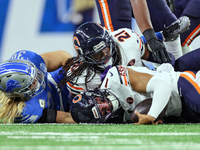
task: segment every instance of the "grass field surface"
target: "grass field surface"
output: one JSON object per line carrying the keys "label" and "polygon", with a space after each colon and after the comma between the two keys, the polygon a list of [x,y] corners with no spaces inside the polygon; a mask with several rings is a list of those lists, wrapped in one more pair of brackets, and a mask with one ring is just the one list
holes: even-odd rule
{"label": "grass field surface", "polygon": [[200,150],[200,124],[179,124],[157,125],[141,125],[123,124],[119,125],[113,124],[102,124],[98,125],[90,124],[74,124],[76,125],[64,124],[14,124],[6,125],[0,124],[0,150],[56,150],[145,150],[171,150],[175,149],[186,150]]}

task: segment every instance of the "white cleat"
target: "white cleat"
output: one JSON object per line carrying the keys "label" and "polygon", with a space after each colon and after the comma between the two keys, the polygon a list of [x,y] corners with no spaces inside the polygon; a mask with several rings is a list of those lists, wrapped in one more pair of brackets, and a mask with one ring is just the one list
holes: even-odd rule
{"label": "white cleat", "polygon": [[179,34],[184,32],[188,30],[189,30],[190,22],[189,18],[187,16],[183,16],[179,18],[169,26],[163,29],[162,33],[164,37],[164,41],[166,42],[167,41],[173,40],[177,38]]}

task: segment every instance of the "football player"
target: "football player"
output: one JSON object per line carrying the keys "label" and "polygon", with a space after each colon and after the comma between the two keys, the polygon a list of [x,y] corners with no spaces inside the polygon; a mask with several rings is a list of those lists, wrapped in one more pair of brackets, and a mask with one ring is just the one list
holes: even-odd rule
{"label": "football player", "polygon": [[199,80],[200,76],[200,72],[191,71],[179,72],[175,72],[170,64],[163,64],[158,67],[157,71],[150,70],[146,67],[122,66],[115,66],[108,70],[108,72],[100,88],[92,91],[87,91],[76,96],[73,100],[74,105],[72,105],[72,116],[74,120],[78,123],[104,123],[110,119],[114,118],[118,115],[117,111],[122,107],[124,111],[123,118],[122,122],[131,122],[131,115],[136,105],[145,99],[152,98],[152,104],[149,111],[146,115],[139,114],[139,112],[135,112],[139,118],[139,122],[135,124],[154,124],[154,122],[165,107],[167,106],[164,116],[165,117],[173,116],[177,117],[181,117],[186,122],[191,122],[195,123],[200,122],[200,101],[199,103],[200,95],[199,96],[200,88],[200,84]]}
{"label": "football player", "polygon": [[[105,26],[109,31],[113,31],[122,28],[130,28],[131,30],[132,14],[133,14],[139,27],[142,33],[146,39],[149,46],[151,47],[152,51],[156,51],[156,56],[153,55],[153,57],[159,57],[163,61],[161,62],[166,62],[170,60],[170,57],[165,53],[166,49],[163,43],[156,38],[154,30],[155,28],[155,31],[159,31],[163,30],[165,26],[169,26],[171,23],[176,21],[177,19],[175,15],[171,12],[165,1],[166,0],[156,0],[158,1],[150,0],[123,0],[125,1],[117,0],[96,0],[96,2],[98,10],[100,20],[103,26]],[[169,43],[180,44],[179,42],[180,38],[178,37],[177,39]],[[178,29],[177,26],[173,26]],[[152,23],[153,21],[153,27],[152,25],[151,21]],[[133,13],[132,12],[133,9]]]}
{"label": "football player", "polygon": [[[199,10],[200,0],[165,0],[156,0],[158,1],[153,0],[127,0],[123,1],[117,0],[96,0],[99,16],[101,22],[107,29],[112,31],[124,27],[131,28],[132,10],[135,18],[139,27],[141,31],[145,36],[149,35],[153,35],[154,31],[151,29],[153,29],[157,32],[163,30],[165,26],[168,26],[178,18],[182,16],[188,16],[191,21],[191,27],[189,31],[182,33],[178,39],[170,43],[178,44],[181,38],[182,49],[184,54],[191,51],[190,43],[199,35],[200,25],[200,15]],[[162,48],[163,47],[161,42],[156,44]],[[131,6],[133,7],[131,11]],[[151,34],[148,33],[151,32]],[[130,2],[131,1],[131,5]]]}
{"label": "football player", "polygon": [[192,50],[190,46],[193,40],[198,36],[199,36],[200,32],[200,10],[199,8],[200,4],[200,0],[174,0],[175,5],[175,9],[174,13],[176,16],[178,18],[182,16],[188,16],[191,22],[190,28],[189,30],[185,32],[180,35],[181,41],[182,46],[185,51],[184,54]]}
{"label": "football player", "polygon": [[74,122],[69,111],[69,106],[71,102],[69,98],[69,91],[64,87],[62,91],[58,88],[58,84],[63,77],[62,75],[58,75],[60,68],[71,55],[64,51],[60,51],[50,52],[39,55],[31,51],[21,50],[12,55],[10,59],[0,64],[0,93],[1,91],[0,100],[0,119],[4,119],[4,123],[12,123],[10,122],[19,123],[74,123]]}
{"label": "football player", "polygon": [[[118,65],[135,66],[144,66],[142,59],[149,61],[161,63],[162,62],[159,58],[155,59],[152,56],[152,51],[151,53],[145,43],[145,39],[142,40],[133,30],[125,28],[120,29],[113,32],[110,32],[96,23],[89,22],[82,25],[75,31],[73,39],[74,46],[79,56],[68,60],[63,68],[63,74],[67,77],[61,81],[63,85],[67,84],[71,94],[75,95],[83,91],[93,89],[99,87],[101,80],[100,76],[104,76],[104,71],[108,69],[112,66]],[[163,38],[161,34],[159,34],[159,38]],[[172,59],[171,63],[175,62]]]}

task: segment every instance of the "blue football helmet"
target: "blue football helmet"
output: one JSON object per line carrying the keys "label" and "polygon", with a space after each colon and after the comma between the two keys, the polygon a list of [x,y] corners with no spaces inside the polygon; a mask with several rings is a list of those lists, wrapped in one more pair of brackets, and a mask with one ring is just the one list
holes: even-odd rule
{"label": "blue football helmet", "polygon": [[16,59],[12,60],[10,60],[6,61],[1,64],[0,65],[0,90],[5,93],[5,95],[9,97],[10,98],[15,97],[19,97],[23,99],[23,100],[27,100],[38,94],[42,92],[46,86],[44,79],[45,78],[45,74],[36,67],[33,63],[28,60]]}
{"label": "blue football helmet", "polygon": [[[112,36],[110,35],[108,31],[97,23],[89,22],[87,22],[78,27],[75,32],[73,37],[73,41],[75,49],[79,55],[86,63],[92,64],[104,69],[110,65],[112,65],[116,62],[117,56],[113,55],[117,52],[116,44],[113,40]],[[103,50],[105,51],[106,50],[109,54],[107,57],[103,56],[101,57]],[[96,59],[95,60],[96,56],[100,56],[100,60]]]}
{"label": "blue football helmet", "polygon": [[81,94],[76,95],[73,100],[73,104],[71,108],[71,111],[72,117],[76,123],[103,123],[107,121],[117,110],[119,107],[119,101],[117,97],[113,94],[107,90],[94,89],[96,90],[87,91]]}

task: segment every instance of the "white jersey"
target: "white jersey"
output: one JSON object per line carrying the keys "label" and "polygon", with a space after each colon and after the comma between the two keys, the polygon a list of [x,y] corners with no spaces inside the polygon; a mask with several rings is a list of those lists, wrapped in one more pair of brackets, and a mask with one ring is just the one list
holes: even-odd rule
{"label": "white jersey", "polygon": [[[143,63],[141,59],[145,52],[145,47],[143,42],[139,36],[133,31],[131,29],[123,28],[110,33],[119,49],[122,60],[122,64],[118,64],[120,65],[131,66],[143,66]],[[85,70],[82,75],[78,77],[78,80],[76,79],[73,80],[77,80],[77,85],[71,85],[68,81],[67,86],[68,88],[71,93],[75,95],[87,90],[92,90],[95,88],[99,87],[101,83],[101,80],[100,73],[97,73],[92,80],[88,83],[87,84],[88,89],[86,89],[85,82],[85,76],[87,72],[86,70]]]}
{"label": "white jersey", "polygon": [[[121,66],[115,66],[110,69],[107,74],[100,88],[103,89],[107,89],[115,95],[117,96],[123,109],[125,110],[124,121],[130,120],[130,117],[132,112],[137,104],[142,101],[149,98],[153,98],[153,93],[139,93],[133,90],[129,82],[128,71],[125,67]],[[148,68],[142,67],[138,67],[130,66],[132,67],[127,67],[139,72],[141,72],[150,74],[155,76],[159,76],[163,77],[171,83],[173,84],[173,88],[171,94],[170,100],[169,100],[167,109],[165,113],[165,116],[180,116],[181,111],[182,109],[181,105],[181,101],[177,87],[177,83],[180,73],[175,72],[169,73],[165,72],[163,73],[159,73],[155,71],[149,70]]]}

